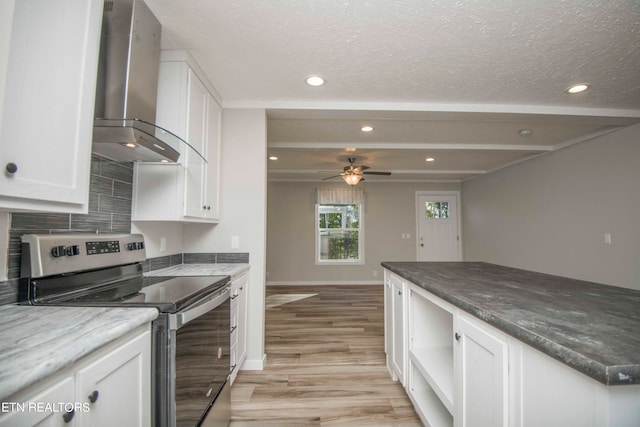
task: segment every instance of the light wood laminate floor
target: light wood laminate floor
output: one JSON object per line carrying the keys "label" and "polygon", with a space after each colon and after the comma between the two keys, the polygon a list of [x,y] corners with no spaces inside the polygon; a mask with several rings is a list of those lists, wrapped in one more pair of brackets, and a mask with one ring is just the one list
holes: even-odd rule
{"label": "light wood laminate floor", "polygon": [[[384,364],[383,285],[366,286],[267,286],[266,294],[273,307],[266,310],[266,334],[265,341],[267,361],[264,371],[240,371],[232,388],[232,427],[257,426],[325,426],[332,425],[355,426],[421,426],[420,422],[402,386],[392,380]],[[296,301],[277,304],[287,300],[286,294],[295,294]],[[302,294],[317,294],[301,298]]]}

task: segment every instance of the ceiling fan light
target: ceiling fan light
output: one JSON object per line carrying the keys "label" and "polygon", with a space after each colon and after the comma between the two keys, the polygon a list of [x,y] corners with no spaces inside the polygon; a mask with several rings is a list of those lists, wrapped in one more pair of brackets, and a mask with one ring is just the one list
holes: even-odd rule
{"label": "ceiling fan light", "polygon": [[342,176],[343,179],[348,185],[353,186],[357,185],[362,179],[362,176],[357,174],[346,174]]}

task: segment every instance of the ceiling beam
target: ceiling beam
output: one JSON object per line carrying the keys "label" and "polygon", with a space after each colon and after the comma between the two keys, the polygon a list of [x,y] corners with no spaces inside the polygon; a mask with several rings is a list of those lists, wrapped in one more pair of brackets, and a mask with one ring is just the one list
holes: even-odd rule
{"label": "ceiling beam", "polygon": [[556,147],[547,145],[542,146],[538,145],[520,145],[498,144],[479,144],[459,143],[455,144],[447,143],[382,143],[342,142],[338,143],[326,142],[271,142],[266,145],[271,149],[337,149],[344,150],[347,148],[368,149],[385,150],[478,150],[501,151],[523,151],[544,152],[553,151]]}

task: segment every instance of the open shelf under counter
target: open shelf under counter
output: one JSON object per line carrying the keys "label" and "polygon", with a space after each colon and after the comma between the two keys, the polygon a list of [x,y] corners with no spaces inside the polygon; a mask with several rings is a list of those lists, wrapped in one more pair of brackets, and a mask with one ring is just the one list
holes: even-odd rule
{"label": "open shelf under counter", "polygon": [[454,410],[454,384],[453,363],[454,359],[453,352],[453,347],[440,347],[438,348],[425,348],[411,349],[409,355],[415,369],[419,371],[427,382],[433,391],[442,402],[442,403],[452,414]]}
{"label": "open shelf under counter", "polygon": [[446,407],[423,375],[423,371],[417,367],[412,358],[410,358],[409,365],[409,396],[413,403],[419,415],[424,422],[432,427],[453,427],[454,422],[451,410]]}

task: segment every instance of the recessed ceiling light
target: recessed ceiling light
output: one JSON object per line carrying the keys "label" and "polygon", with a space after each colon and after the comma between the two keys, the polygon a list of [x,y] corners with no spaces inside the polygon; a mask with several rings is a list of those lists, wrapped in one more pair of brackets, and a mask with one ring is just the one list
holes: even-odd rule
{"label": "recessed ceiling light", "polygon": [[431,162],[435,161],[435,158],[431,157],[428,157],[424,160],[427,162]]}
{"label": "recessed ceiling light", "polygon": [[367,126],[363,126],[361,129],[362,132],[371,132],[375,129],[371,126],[365,125]]}
{"label": "recessed ceiling light", "polygon": [[161,159],[161,162],[164,163],[169,163],[169,160],[163,159]]}
{"label": "recessed ceiling light", "polygon": [[356,152],[357,150],[357,148],[353,147],[349,147],[351,148],[345,148],[345,151],[348,152]]}
{"label": "recessed ceiling light", "polygon": [[276,156],[269,156],[268,159],[273,161],[278,160],[278,157]]}
{"label": "recessed ceiling light", "polygon": [[316,87],[321,86],[325,84],[325,79],[319,76],[313,75],[312,76],[308,76],[305,81],[308,85]]}
{"label": "recessed ceiling light", "polygon": [[585,91],[589,89],[591,85],[583,83],[581,84],[577,84],[570,87],[566,90],[567,93],[572,94],[580,93]]}
{"label": "recessed ceiling light", "polygon": [[525,137],[529,136],[533,133],[532,129],[526,128],[522,128],[524,129],[520,129],[518,132],[520,136]]}
{"label": "recessed ceiling light", "polygon": [[129,148],[134,148],[137,146],[133,143],[126,143],[125,146]]}

